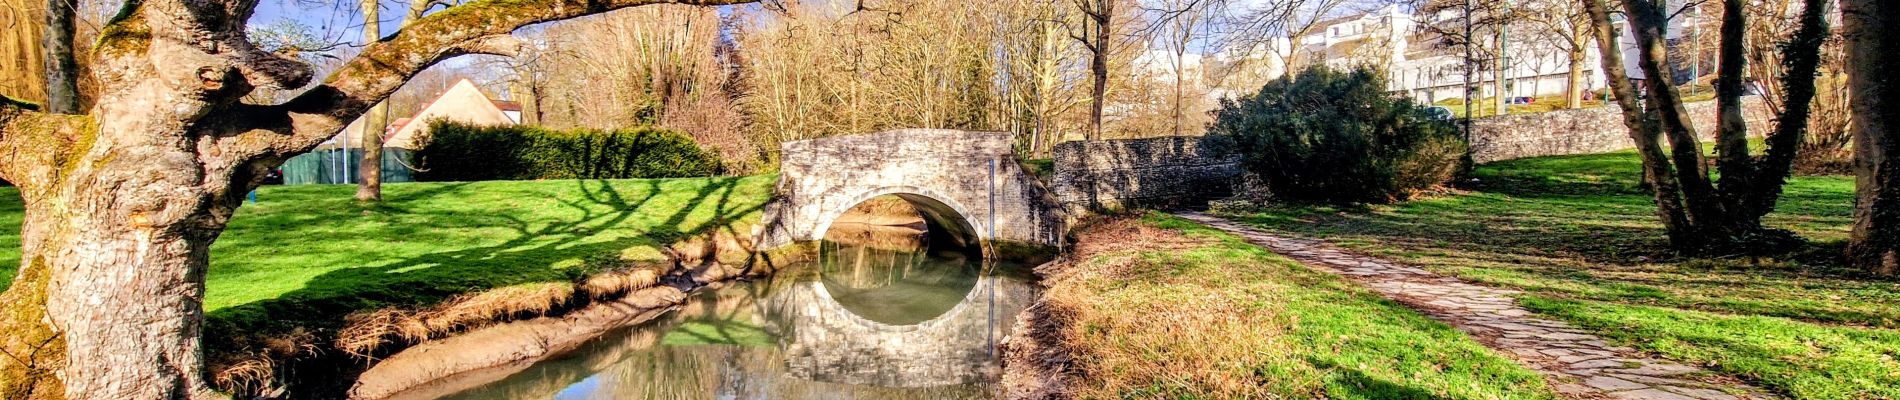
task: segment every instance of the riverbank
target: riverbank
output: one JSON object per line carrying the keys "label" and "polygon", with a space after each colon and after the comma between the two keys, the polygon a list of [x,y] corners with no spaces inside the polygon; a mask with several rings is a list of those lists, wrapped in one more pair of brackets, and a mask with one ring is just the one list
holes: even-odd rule
{"label": "riverbank", "polygon": [[[987,398],[996,367],[986,344],[1009,333],[1011,317],[1036,296],[1021,264],[1008,261],[984,262],[952,249],[925,251],[922,231],[859,230],[877,225],[834,224],[828,237],[874,238],[883,235],[911,237],[909,248],[901,240],[825,241],[791,255],[822,256],[820,260],[770,256],[781,263],[767,272],[755,266],[741,279],[681,287],[669,284],[562,316],[510,322],[411,347],[362,374],[352,398],[425,399],[544,398],[556,394],[594,398],[652,397],[837,398]],[[716,275],[722,267],[691,268],[693,276]],[[604,329],[615,332],[594,339]],[[481,362],[484,369],[465,368]]]}
{"label": "riverbank", "polygon": [[1038,270],[1047,288],[1042,298],[1026,312],[1005,353],[1006,372],[1003,383],[1010,398],[1316,398],[1486,398],[1537,399],[1557,397],[1541,376],[1499,355],[1456,330],[1331,275],[1315,271],[1219,231],[1163,214],[1090,220],[1077,229],[1071,255]]}
{"label": "riverbank", "polygon": [[[608,297],[650,284],[681,259],[701,257],[734,238],[748,237],[777,177],[585,181],[520,181],[387,184],[384,202],[366,206],[353,202],[354,185],[271,186],[258,191],[259,202],[242,207],[213,249],[207,277],[205,347],[214,384],[230,392],[340,398],[364,367],[412,343],[487,324],[571,310],[601,295]],[[357,335],[377,338],[374,345],[338,340],[353,326],[383,317],[413,323],[392,335]],[[9,280],[18,264],[18,230],[0,233],[0,275]],[[0,194],[0,221],[20,218],[18,195]]]}
{"label": "riverbank", "polygon": [[[601,274],[574,284],[574,290],[588,292],[590,288],[614,287],[615,293],[588,293],[588,301],[529,318],[488,324],[471,324],[450,336],[417,342],[379,361],[360,375],[348,393],[351,399],[436,398],[516,372],[548,357],[559,356],[616,329],[638,326],[686,304],[693,293],[707,289],[717,289],[738,280],[768,277],[783,267],[812,258],[816,250],[810,246],[792,246],[767,252],[751,252],[750,247],[693,241],[691,247],[710,246],[710,256],[682,258],[669,269],[654,275]],[[385,321],[380,335],[396,334],[405,323]]]}
{"label": "riverbank", "polygon": [[1669,250],[1648,192],[1638,186],[1640,165],[1634,152],[1524,159],[1481,165],[1473,173],[1478,182],[1466,192],[1398,204],[1357,208],[1289,206],[1225,213],[1226,217],[1286,236],[1322,239],[1354,251],[1419,266],[1430,271],[1494,287],[1522,291],[1517,304],[1537,313],[1582,327],[1613,342],[1665,358],[1734,376],[1792,398],[1831,399],[1900,398],[1900,307],[1900,282],[1867,278],[1841,267],[1840,254],[1851,223],[1853,178],[1832,176],[1791,178],[1775,212],[1764,218],[1767,226],[1791,230],[1813,241],[1806,249],[1777,257],[1700,259],[1680,257]]}

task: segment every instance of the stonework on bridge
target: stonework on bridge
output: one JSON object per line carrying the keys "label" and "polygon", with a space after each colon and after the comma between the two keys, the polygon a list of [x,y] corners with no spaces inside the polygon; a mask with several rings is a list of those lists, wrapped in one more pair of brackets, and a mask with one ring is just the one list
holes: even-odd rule
{"label": "stonework on bridge", "polygon": [[945,229],[962,238],[1045,246],[1059,246],[1067,221],[1067,215],[1040,182],[1024,171],[1013,152],[1013,136],[1003,132],[979,132],[937,129],[905,129],[875,133],[796,141],[783,144],[776,198],[765,209],[758,242],[762,248],[773,248],[796,242],[822,239],[833,221],[852,207],[878,196],[895,195],[912,203],[937,228]]}

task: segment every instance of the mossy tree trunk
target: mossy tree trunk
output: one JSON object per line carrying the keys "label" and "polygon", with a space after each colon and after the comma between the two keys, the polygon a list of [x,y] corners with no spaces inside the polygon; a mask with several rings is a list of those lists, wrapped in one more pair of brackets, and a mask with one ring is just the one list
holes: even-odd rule
{"label": "mossy tree trunk", "polygon": [[[200,336],[204,280],[211,246],[247,193],[285,159],[316,147],[423,69],[448,58],[471,53],[511,55],[524,44],[508,34],[520,26],[660,2],[656,0],[481,0],[422,18],[403,31],[368,46],[320,85],[283,104],[246,104],[240,100],[255,88],[302,88],[312,77],[309,65],[257,49],[243,34],[256,0],[145,0],[129,2],[103,30],[92,60],[94,78],[100,83],[99,99],[87,115],[54,115],[0,97],[0,177],[19,186],[26,208],[22,264],[14,283],[0,298],[0,397],[11,399],[160,399],[217,397],[204,378]],[[741,2],[712,0],[692,4]]]}
{"label": "mossy tree trunk", "polygon": [[1900,30],[1894,23],[1900,16],[1900,9],[1887,0],[1845,0],[1842,9],[1844,19],[1851,96],[1853,140],[1855,148],[1857,187],[1855,222],[1850,240],[1850,258],[1857,267],[1879,276],[1892,276],[1900,272],[1900,128],[1900,102],[1893,101],[1900,93],[1900,80],[1883,68],[1900,64]]}
{"label": "mossy tree trunk", "polygon": [[[1645,182],[1649,184],[1673,247],[1692,254],[1723,255],[1779,251],[1800,240],[1790,232],[1765,228],[1760,220],[1774,208],[1793,165],[1795,152],[1805,135],[1819,60],[1819,49],[1828,31],[1824,17],[1826,0],[1807,0],[1798,27],[1783,50],[1783,85],[1789,99],[1777,119],[1777,128],[1768,134],[1766,155],[1751,156],[1741,109],[1744,25],[1741,0],[1724,0],[1717,86],[1718,108],[1716,142],[1720,180],[1711,179],[1699,142],[1677,89],[1668,80],[1668,49],[1664,40],[1665,6],[1652,0],[1621,1],[1639,53],[1635,61],[1651,83],[1644,88],[1642,101],[1624,69],[1625,64],[1606,0],[1581,0],[1593,23],[1605,74],[1643,161]],[[1662,140],[1668,140],[1669,151],[1662,149]]]}

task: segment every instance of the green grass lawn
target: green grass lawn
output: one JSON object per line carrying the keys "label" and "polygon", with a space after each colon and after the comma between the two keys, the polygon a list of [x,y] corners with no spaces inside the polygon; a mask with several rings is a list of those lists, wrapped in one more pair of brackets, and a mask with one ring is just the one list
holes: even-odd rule
{"label": "green grass lawn", "polygon": [[[661,247],[686,235],[753,222],[771,190],[775,177],[584,181],[568,180],[449,183],[400,183],[384,185],[386,201],[370,207],[353,202],[354,185],[269,186],[259,192],[259,203],[243,206],[212,249],[205,302],[210,334],[228,333],[335,327],[348,312],[391,306],[427,305],[456,294],[523,283],[571,280],[591,271],[606,259],[662,259]],[[0,275],[10,280],[19,262],[19,230],[0,233]],[[22,205],[15,191],[0,195],[0,223],[19,225]]]}
{"label": "green grass lawn", "polygon": [[1327,239],[1367,253],[1395,258],[1486,284],[1525,290],[1522,302],[1532,310],[1582,325],[1645,351],[1730,373],[1796,398],[1900,398],[1900,283],[1862,278],[1839,267],[1841,250],[1851,222],[1853,180],[1849,177],[1798,177],[1791,180],[1776,212],[1765,218],[1768,225],[1792,230],[1814,242],[1805,250],[1778,258],[1684,259],[1669,251],[1649,194],[1638,186],[1639,163],[1633,152],[1527,159],[1481,165],[1475,173],[1478,183],[1467,192],[1391,205],[1362,207],[1278,206],[1237,218],[1271,229]]}
{"label": "green grass lawn", "polygon": [[1317,271],[1248,243],[1236,236],[1164,214],[1100,221],[1079,229],[1074,263],[1049,279],[1045,298],[1074,361],[1076,398],[1321,398],[1354,399],[1439,398],[1456,399],[1528,399],[1555,398],[1541,376],[1496,353],[1456,330],[1332,275]]}

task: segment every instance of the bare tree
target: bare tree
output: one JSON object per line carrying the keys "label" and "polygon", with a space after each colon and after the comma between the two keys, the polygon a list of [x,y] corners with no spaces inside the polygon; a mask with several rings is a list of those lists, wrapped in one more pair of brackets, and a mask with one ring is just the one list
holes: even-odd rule
{"label": "bare tree", "polygon": [[1061,117],[1088,99],[1075,95],[1080,81],[1089,77],[1080,74],[1074,66],[1082,60],[1083,55],[1064,30],[1076,16],[1068,6],[1044,0],[1018,0],[1007,3],[1008,7],[997,10],[999,15],[995,17],[1006,30],[997,35],[1002,47],[998,69],[1004,76],[1001,91],[1012,126],[1025,143],[1026,152],[1032,158],[1044,157],[1055,142],[1061,139],[1056,132],[1062,131]]}
{"label": "bare tree", "polygon": [[[1184,134],[1184,125],[1189,124],[1185,117],[1187,102],[1203,97],[1188,93],[1189,76],[1186,61],[1190,47],[1196,40],[1205,39],[1207,21],[1222,3],[1214,0],[1162,0],[1159,9],[1149,9],[1160,14],[1155,20],[1159,37],[1170,54],[1172,93],[1170,97],[1170,117],[1173,135],[1179,136]],[[1196,75],[1193,83],[1198,84],[1200,80]],[[1198,69],[1192,73],[1198,75],[1202,72]]]}
{"label": "bare tree", "polygon": [[0,322],[0,347],[9,356],[0,361],[0,392],[28,398],[138,399],[215,398],[205,382],[200,338],[205,270],[211,246],[250,190],[288,157],[309,151],[396,89],[412,75],[447,58],[468,54],[513,54],[523,45],[509,33],[522,26],[654,3],[640,0],[597,0],[582,6],[560,1],[477,1],[460,10],[426,16],[386,39],[369,45],[322,84],[282,104],[252,104],[238,101],[256,87],[299,88],[313,78],[310,65],[258,49],[243,33],[255,1],[146,0],[129,3],[104,29],[92,58],[101,96],[87,115],[60,115],[27,110],[8,100],[0,103],[0,176],[19,186],[27,208],[22,231],[23,258],[14,283],[0,298],[7,315]]}
{"label": "bare tree", "polygon": [[1072,0],[1083,17],[1079,33],[1072,33],[1073,37],[1080,42],[1090,55],[1091,86],[1090,97],[1090,114],[1085,139],[1090,140],[1100,140],[1102,136],[1103,115],[1107,100],[1109,80],[1109,66],[1110,54],[1114,48],[1112,38],[1115,22],[1115,7],[1118,0]]}
{"label": "bare tree", "polygon": [[[386,101],[378,103],[370,109],[364,117],[361,145],[364,155],[358,166],[359,184],[355,199],[361,202],[372,202],[381,201],[383,140],[389,124],[390,106]],[[378,0],[362,0],[364,19],[364,43],[372,43],[381,38],[380,7]],[[417,20],[434,7],[452,5],[446,0],[412,0],[408,11],[404,16],[401,26],[405,27],[411,22]]]}
{"label": "bare tree", "polygon": [[[1848,129],[1849,109],[1844,43],[1839,31],[1831,31],[1823,44],[1808,134],[1797,153],[1796,167],[1798,172],[1808,174],[1848,173],[1852,170],[1851,133]],[[1762,98],[1770,110],[1783,108],[1785,94],[1781,87],[1782,69],[1786,67],[1780,49],[1788,33],[1798,28],[1800,5],[1794,0],[1767,0],[1745,2],[1743,12],[1752,17],[1747,20],[1744,46],[1748,80],[1764,93]]]}
{"label": "bare tree", "polygon": [[1582,11],[1580,2],[1575,0],[1532,0],[1524,7],[1536,11],[1524,13],[1524,20],[1534,29],[1534,33],[1545,38],[1544,42],[1564,53],[1567,68],[1565,93],[1566,107],[1574,109],[1581,107],[1583,102],[1584,70],[1587,61],[1586,57],[1591,45],[1591,23],[1588,15]]}
{"label": "bare tree", "polygon": [[[1788,68],[1782,80],[1789,104],[1780,113],[1775,131],[1768,134],[1766,155],[1751,157],[1740,104],[1744,63],[1742,0],[1724,0],[1717,83],[1718,123],[1716,138],[1718,181],[1710,179],[1699,144],[1676,87],[1661,82],[1645,85],[1645,101],[1638,102],[1638,90],[1624,71],[1625,60],[1617,46],[1618,33],[1604,0],[1581,0],[1593,22],[1603,66],[1632,137],[1643,160],[1645,180],[1650,183],[1662,222],[1674,247],[1692,253],[1725,254],[1773,251],[1799,240],[1789,232],[1764,228],[1760,218],[1773,209],[1791,169],[1795,151],[1805,134],[1820,46],[1826,35],[1825,0],[1808,0],[1803,6],[1799,26],[1782,52]],[[1669,77],[1668,54],[1663,35],[1667,13],[1663,5],[1649,0],[1624,0],[1624,10],[1640,51],[1636,62],[1647,77]],[[1658,140],[1666,136],[1671,149],[1666,155]]]}
{"label": "bare tree", "polygon": [[[358,189],[354,197],[358,202],[376,202],[382,200],[381,185],[381,166],[382,140],[388,124],[389,104],[385,101],[372,106],[362,118],[361,145],[364,155],[358,166]],[[361,0],[361,11],[363,15],[363,40],[365,44],[372,43],[381,38],[380,4],[379,0]],[[344,154],[349,154],[348,146],[339,146],[344,149]],[[417,1],[416,4],[429,4],[425,1]]]}
{"label": "bare tree", "polygon": [[1893,97],[1900,93],[1900,81],[1882,69],[1900,62],[1900,25],[1895,24],[1900,12],[1890,0],[1845,0],[1842,5],[1852,100],[1852,130],[1854,135],[1857,184],[1855,219],[1849,245],[1850,261],[1857,267],[1877,276],[1892,276],[1900,271],[1900,125],[1900,106]]}
{"label": "bare tree", "polygon": [[43,101],[45,97],[45,78],[42,45],[42,33],[43,7],[48,2],[41,0],[0,0],[0,92],[13,93],[28,101]]}
{"label": "bare tree", "polygon": [[47,0],[47,6],[45,10],[45,29],[43,37],[47,102],[44,109],[48,112],[62,114],[76,114],[80,112],[79,69],[75,54],[74,44],[78,6],[74,0]]}

